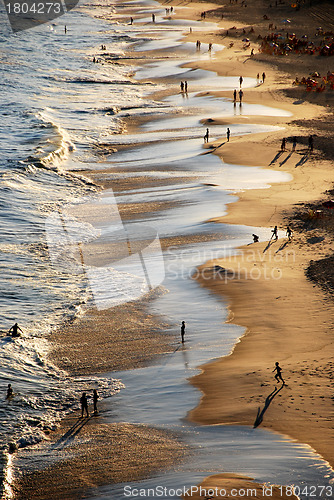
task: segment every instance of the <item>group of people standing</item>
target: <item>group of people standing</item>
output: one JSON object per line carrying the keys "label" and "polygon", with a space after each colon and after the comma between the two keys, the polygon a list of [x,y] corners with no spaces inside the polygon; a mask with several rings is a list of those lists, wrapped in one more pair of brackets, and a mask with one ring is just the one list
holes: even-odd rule
{"label": "group of people standing", "polygon": [[[85,411],[86,413],[87,418],[89,418],[88,403],[86,392],[83,392],[81,398],[80,397],[81,411],[81,418],[83,418],[84,414]],[[98,412],[97,408],[98,394],[96,389],[94,389],[93,392],[93,410],[94,414],[97,414]]]}
{"label": "group of people standing", "polygon": [[238,93],[236,89],[234,89],[233,96],[233,100],[234,104],[236,103],[237,99],[237,95],[239,95],[239,100],[240,104],[242,103],[243,95],[243,91],[241,88]]}
{"label": "group of people standing", "polygon": [[[314,146],[314,142],[313,135],[310,135],[308,139],[308,150],[309,152],[313,152]],[[295,135],[292,139],[292,147],[291,151],[294,152],[296,149],[297,142],[297,138]],[[287,139],[284,137],[281,142],[281,150],[282,152],[286,151],[286,145]]]}
{"label": "group of people standing", "polygon": [[[278,227],[276,224],[275,227],[271,230],[272,234],[271,239],[275,238],[274,239],[276,242],[278,239]],[[292,230],[290,226],[287,226],[286,231],[286,235],[289,241],[291,241],[292,237]],[[253,240],[254,244],[255,243],[259,242],[259,236],[255,234],[252,234]]]}
{"label": "group of people standing", "polygon": [[181,81],[180,84],[181,93],[188,93],[188,82],[186,81]]}

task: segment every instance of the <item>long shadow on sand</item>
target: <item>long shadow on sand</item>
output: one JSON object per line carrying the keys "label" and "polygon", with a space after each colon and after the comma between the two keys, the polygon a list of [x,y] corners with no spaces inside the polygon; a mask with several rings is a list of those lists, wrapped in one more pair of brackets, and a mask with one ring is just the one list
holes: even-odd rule
{"label": "long shadow on sand", "polygon": [[287,247],[291,241],[289,240],[287,241],[286,241],[283,243],[281,245],[275,253],[277,253],[281,251]]}
{"label": "long shadow on sand", "polygon": [[91,417],[87,418],[78,418],[78,420],[74,423],[70,429],[68,429],[64,435],[60,437],[60,438],[57,442],[52,445],[52,448],[63,448],[70,443],[74,439],[76,435],[80,433],[81,429],[88,423],[91,418]]}
{"label": "long shadow on sand", "polygon": [[308,151],[304,153],[300,160],[296,163],[295,168],[296,168],[303,165],[304,164],[305,164],[310,157],[310,152]]}
{"label": "long shadow on sand", "polygon": [[292,152],[290,152],[283,161],[279,163],[279,167],[281,167],[291,158],[292,154]]}
{"label": "long shadow on sand", "polygon": [[272,236],[267,245],[264,249],[263,252],[264,253],[270,248],[273,243],[277,241],[277,240],[272,237],[274,236]]}
{"label": "long shadow on sand", "polygon": [[283,383],[280,389],[275,388],[273,392],[270,393],[267,397],[265,401],[265,404],[262,410],[259,407],[258,410],[257,416],[254,423],[254,428],[258,427],[262,422],[265,413],[273,400],[277,395],[282,389],[283,389],[284,385]]}
{"label": "long shadow on sand", "polygon": [[283,153],[283,151],[279,151],[269,164],[269,166],[273,165],[280,157]]}

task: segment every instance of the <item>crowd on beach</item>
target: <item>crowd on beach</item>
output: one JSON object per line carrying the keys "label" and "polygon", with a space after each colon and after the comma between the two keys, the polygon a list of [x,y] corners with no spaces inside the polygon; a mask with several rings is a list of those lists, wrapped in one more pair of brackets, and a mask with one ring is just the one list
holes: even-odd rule
{"label": "crowd on beach", "polygon": [[326,90],[334,90],[334,72],[328,71],[327,74],[322,77],[318,72],[313,72],[307,77],[303,76],[300,80],[297,76],[293,82],[293,85],[300,85],[305,86],[307,91],[311,91],[322,92]]}
{"label": "crowd on beach", "polygon": [[273,32],[263,37],[259,35],[257,40],[262,40],[259,51],[273,55],[287,55],[290,53],[314,55],[326,56],[330,56],[334,55],[334,32],[328,32],[324,33],[319,27],[316,36],[324,35],[322,39],[318,41],[311,41],[306,33],[302,37],[297,37],[295,33],[286,32],[284,35],[282,32]]}

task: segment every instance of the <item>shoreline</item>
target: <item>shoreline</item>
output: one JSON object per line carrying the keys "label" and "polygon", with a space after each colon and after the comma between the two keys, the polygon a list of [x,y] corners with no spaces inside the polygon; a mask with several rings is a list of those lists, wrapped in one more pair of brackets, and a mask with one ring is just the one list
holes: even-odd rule
{"label": "shoreline", "polygon": [[[234,205],[242,206],[239,204],[242,204],[242,199],[248,208],[250,203],[249,198],[246,197],[249,196],[254,196],[255,199],[257,197],[256,192],[252,191],[244,193],[246,194],[240,196],[240,201],[239,201],[235,204],[229,204],[228,207],[229,215],[223,219],[219,219],[232,224],[242,223],[245,224],[245,219],[243,214],[243,220],[240,221],[240,216],[241,216],[244,209],[245,208],[234,208],[233,209]],[[244,143],[247,144],[247,141],[254,140],[254,136],[250,137],[252,138],[242,136],[234,141],[232,145],[232,141],[229,145],[225,145],[217,150],[217,154],[222,155],[225,161],[230,161],[232,164],[234,159],[238,158],[238,154],[240,154],[240,144]],[[216,284],[210,282],[210,288],[212,284],[212,286],[215,292],[218,291],[218,293],[223,295],[224,297],[227,296],[232,300],[230,309],[233,310],[234,318],[237,322],[237,324],[239,324],[238,320],[238,317],[235,311],[240,303],[244,303],[247,298],[243,297],[244,298],[234,296],[234,295],[225,289],[223,290],[220,288],[216,287]],[[208,379],[203,382],[198,377],[202,377],[206,371],[210,371],[211,369],[211,365],[215,364],[216,363],[221,363],[223,362],[225,358],[223,358],[223,359],[217,362],[211,363],[210,364],[203,367],[204,371],[203,373],[194,379],[193,379],[196,386],[200,388],[204,393],[209,390],[210,393],[210,387],[212,383],[212,379]],[[247,215],[252,222],[252,225],[263,225],[261,224],[256,224],[258,223],[256,222],[260,220],[259,216],[256,220],[254,215],[255,211],[252,215],[251,210],[247,211]],[[253,99],[253,102],[256,102],[256,96],[254,96],[254,92],[251,91],[251,89],[250,89],[246,91],[247,95],[246,102],[249,102]],[[243,373],[237,370],[234,372],[230,372],[227,376],[226,381],[227,385],[230,381],[230,378],[233,377],[239,376]],[[278,430],[279,432],[283,432],[283,434],[285,434],[284,430],[284,426],[283,425],[283,430],[279,430],[276,426],[278,426],[278,425],[277,421],[273,421],[273,422],[268,424],[269,429],[271,424],[274,430]],[[191,412],[191,416],[196,415],[194,420],[203,422],[205,421],[205,416],[199,416],[200,420],[195,420],[198,418],[196,413],[197,409],[196,409]],[[277,189],[277,194],[276,192],[277,200],[278,200],[282,199],[280,197],[282,193],[280,193],[280,189],[281,183],[279,186],[275,185],[274,185],[274,189],[278,188]],[[247,391],[253,390],[255,386],[258,382],[259,378],[259,376],[255,382],[253,380],[253,385],[251,384],[247,387]],[[269,208],[267,207],[272,207],[273,200],[270,200],[265,208],[268,212]],[[304,193],[303,195],[304,197],[302,201],[307,201],[309,197],[307,197],[309,193]],[[220,379],[219,380],[219,384],[222,384],[222,380],[223,380],[223,385],[225,385],[225,379]],[[215,395],[214,409],[216,413],[216,406],[217,402],[216,400],[216,396]],[[269,142],[273,142],[273,135],[271,132]],[[237,344],[232,356],[234,356],[234,355],[237,350],[239,344]],[[272,151],[274,151],[274,147],[271,146],[270,152],[270,156],[272,155]],[[280,107],[280,103],[279,105],[278,102],[274,100],[274,103],[278,106],[276,107]],[[202,403],[201,403],[203,406],[203,403],[207,405],[208,403],[202,399]],[[138,352],[139,352],[143,345],[139,345],[138,348]],[[282,206],[286,207],[284,210],[288,209],[285,205],[282,200]],[[249,68],[249,73],[251,73],[256,70],[250,69]],[[280,132],[276,134],[277,139],[278,138],[280,137]],[[332,457],[326,457],[325,454],[327,453],[326,450],[324,454],[325,458],[328,459]],[[302,119],[301,118],[304,113],[302,111],[299,118]],[[106,367],[102,367],[100,371],[104,371]],[[217,423],[218,416],[215,421],[209,423]],[[262,146],[262,141],[259,142],[259,147]],[[243,337],[239,343],[243,343],[244,338]],[[92,373],[97,373],[95,372],[94,371],[94,367],[92,367]],[[241,158],[240,163],[240,164],[244,164],[242,159]],[[221,397],[224,405],[224,398],[225,396]],[[212,413],[212,408],[211,407],[208,411]],[[275,123],[277,123],[277,119],[275,117],[274,119]],[[241,323],[240,324],[243,324],[243,319],[240,319]],[[279,119],[282,123],[285,119]],[[263,95],[262,93],[261,100],[263,102],[265,101],[262,99]],[[238,67],[236,70],[236,74],[238,74]],[[255,201],[251,201],[254,205],[255,207]],[[324,427],[324,433],[326,429],[326,424]],[[227,122],[230,123],[232,122],[227,119]],[[261,195],[263,194],[263,190],[259,190],[261,191]],[[269,190],[265,190],[266,194],[267,194]],[[163,329],[165,325],[162,325],[161,329]],[[133,367],[129,364],[128,368],[129,368]],[[305,440],[300,440],[303,442],[308,442]],[[301,177],[300,182],[302,185],[302,179]],[[207,281],[206,279],[205,284],[207,287]],[[252,410],[253,412],[254,405],[252,405]],[[266,413],[265,420],[267,420],[267,415]],[[234,63],[231,63],[231,66],[234,66]],[[218,93],[213,93],[214,95],[218,95]],[[270,102],[270,98],[268,98],[268,103]],[[270,121],[268,118],[268,120],[262,119],[265,121]],[[249,155],[250,154],[246,155],[249,160]],[[211,63],[213,64],[213,66],[218,63]],[[214,380],[213,384],[217,383]],[[315,446],[316,451],[320,451],[316,448]],[[243,118],[240,118],[239,120],[243,120]],[[287,163],[284,168],[288,166]],[[257,211],[259,211],[259,209],[257,206]],[[244,423],[241,421],[237,423]],[[270,191],[273,189],[271,186]],[[247,414],[247,419],[249,415],[250,414]],[[237,117],[236,119],[237,121],[239,119]],[[258,165],[258,162],[256,162],[256,165]],[[92,320],[93,322],[94,320],[94,316]],[[79,334],[80,332],[80,326],[79,328]],[[229,359],[231,357],[229,357],[225,359]],[[236,391],[237,389],[238,388],[233,389]],[[300,423],[296,424],[300,426]],[[225,96],[229,97],[227,94]],[[327,406],[326,408],[326,413],[327,411]],[[199,412],[203,410],[198,410]],[[249,101],[248,100],[248,95],[249,97]],[[319,196],[319,193],[316,194]],[[283,208],[281,207],[281,211]],[[249,333],[247,333],[248,337]],[[146,362],[148,361],[144,361],[144,363]],[[225,372],[226,368],[224,368]],[[293,181],[290,182],[294,182],[294,179]],[[245,71],[244,74],[246,74]],[[289,105],[286,106],[289,107]],[[221,265],[221,263],[218,264]],[[159,355],[159,353],[156,354]],[[230,406],[233,407],[233,405]],[[234,420],[233,423],[235,423]],[[244,63],[239,63],[242,64]],[[261,209],[262,211],[262,206]],[[159,327],[161,326],[160,324]],[[226,405],[226,400],[225,403]],[[249,409],[248,412],[250,411]],[[268,421],[269,423],[269,418]],[[218,218],[217,221],[218,222]],[[203,420],[204,417],[204,421]]]}

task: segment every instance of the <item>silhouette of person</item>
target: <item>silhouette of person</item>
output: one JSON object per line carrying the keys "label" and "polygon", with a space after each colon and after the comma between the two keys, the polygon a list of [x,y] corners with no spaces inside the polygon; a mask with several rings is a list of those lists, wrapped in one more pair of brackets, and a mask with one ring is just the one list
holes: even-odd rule
{"label": "silhouette of person", "polygon": [[10,383],[8,385],[6,399],[8,399],[12,397],[13,395],[13,390]]}
{"label": "silhouette of person", "polygon": [[264,84],[266,76],[265,72],[264,71],[262,74],[262,81]]}
{"label": "silhouette of person", "polygon": [[207,127],[206,132],[204,136],[204,142],[207,143],[208,143],[209,137],[209,130]]}
{"label": "silhouette of person", "polygon": [[185,327],[185,321],[182,321],[181,328],[181,339],[182,343],[184,343]]}
{"label": "silhouette of person", "polygon": [[81,410],[82,414],[81,415],[81,419],[83,416],[85,410],[86,412],[87,418],[89,417],[88,408],[88,404],[87,400],[86,393],[84,392],[81,397],[80,400],[81,406]]}
{"label": "silhouette of person", "polygon": [[130,25],[134,24],[133,23],[133,19],[134,18],[130,17]]}
{"label": "silhouette of person", "polygon": [[296,147],[297,139],[297,137],[293,137],[292,151],[295,151]]}
{"label": "silhouette of person", "polygon": [[278,238],[278,229],[276,225],[272,231],[273,234],[272,235],[273,238],[274,236],[276,241]]}
{"label": "silhouette of person", "polygon": [[282,381],[283,385],[285,385],[285,383],[282,377],[281,371],[282,373],[282,369],[279,365],[279,362],[276,362],[275,365],[275,367],[273,371],[274,373],[276,370],[275,378],[277,382]]}
{"label": "silhouette of person", "polygon": [[182,81],[181,80],[180,85],[181,92],[184,92],[184,82]]}
{"label": "silhouette of person", "polygon": [[282,140],[281,147],[281,151],[285,151],[286,147],[286,140],[284,137]]}
{"label": "silhouette of person", "polygon": [[10,329],[8,332],[8,334],[9,336],[12,331],[12,337],[20,337],[20,335],[19,330],[22,334],[23,332],[16,322]]}
{"label": "silhouette of person", "polygon": [[233,93],[233,97],[235,103],[237,99],[237,90],[235,89]]}
{"label": "silhouette of person", "polygon": [[254,243],[259,242],[259,236],[255,234],[252,234],[253,238],[253,241]]}
{"label": "silhouette of person", "polygon": [[230,130],[231,129],[227,128],[227,133],[226,131],[227,138],[228,143],[230,139]]}
{"label": "silhouette of person", "polygon": [[97,391],[95,388],[93,391],[93,399],[94,409],[94,413],[98,413],[97,407],[97,403],[98,397]]}
{"label": "silhouette of person", "polygon": [[65,24],[64,28],[64,32],[66,35],[67,31],[67,28]]}
{"label": "silhouette of person", "polygon": [[287,227],[286,234],[288,238],[289,241],[291,241],[292,231],[290,227],[288,225]]}
{"label": "silhouette of person", "polygon": [[243,82],[243,78],[241,75],[239,79],[240,89],[241,87]]}
{"label": "silhouette of person", "polygon": [[155,20],[155,15],[156,14],[152,13],[152,21],[154,24]]}
{"label": "silhouette of person", "polygon": [[188,83],[186,80],[184,83],[184,90],[186,94],[188,91]]}
{"label": "silhouette of person", "polygon": [[242,103],[243,93],[243,92],[241,89],[239,92],[239,97],[240,105]]}
{"label": "silhouette of person", "polygon": [[310,135],[308,141],[309,149],[312,153],[313,151],[313,145],[314,147],[313,141],[313,137],[314,136]]}

